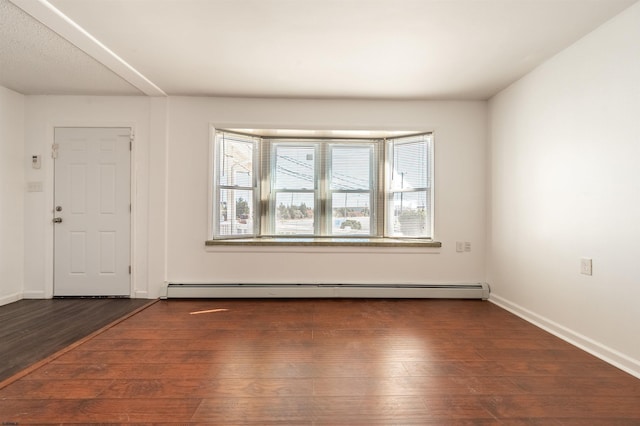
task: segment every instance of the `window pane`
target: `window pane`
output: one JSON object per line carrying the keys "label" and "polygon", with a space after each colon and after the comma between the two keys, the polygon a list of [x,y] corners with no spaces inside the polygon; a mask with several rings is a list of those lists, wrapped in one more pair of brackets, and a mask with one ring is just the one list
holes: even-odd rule
{"label": "window pane", "polygon": [[224,236],[242,234],[254,234],[253,211],[253,191],[245,190],[221,189],[220,192],[219,235]]}
{"label": "window pane", "polygon": [[242,141],[231,139],[226,135],[223,134],[219,143],[220,155],[218,156],[219,170],[219,185],[224,186],[231,186],[252,187],[253,177],[253,141]]}
{"label": "window pane", "polygon": [[286,146],[280,145],[275,148],[274,171],[275,179],[274,184],[276,189],[315,189],[315,148],[312,146],[303,147],[297,146]]}
{"label": "window pane", "polygon": [[370,169],[371,165],[371,150],[370,146],[364,146],[360,147],[352,146],[333,146],[331,150],[331,177],[330,190],[341,190],[370,189],[371,185]]}
{"label": "window pane", "polygon": [[281,192],[276,194],[275,201],[275,233],[279,235],[310,235],[314,234],[314,194],[309,192]]}
{"label": "window pane", "polygon": [[370,193],[332,193],[332,204],[331,231],[333,235],[370,235],[371,231],[370,226],[371,222],[370,197]]}
{"label": "window pane", "polygon": [[430,199],[426,191],[419,191],[415,192],[406,192],[393,194],[392,202],[390,207],[390,211],[392,231],[394,236],[421,237],[430,237],[431,228],[430,217],[431,206],[429,204]]}
{"label": "window pane", "polygon": [[391,179],[391,183],[392,189],[397,190],[417,188],[426,188],[430,186],[428,179],[429,174],[428,167],[428,162],[429,140],[421,140],[416,142],[402,143],[395,143],[393,146],[393,167]]}

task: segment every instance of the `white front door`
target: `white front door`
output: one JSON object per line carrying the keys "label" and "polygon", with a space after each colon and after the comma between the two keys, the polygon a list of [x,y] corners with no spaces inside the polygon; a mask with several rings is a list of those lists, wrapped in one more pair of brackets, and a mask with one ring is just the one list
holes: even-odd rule
{"label": "white front door", "polygon": [[54,155],[54,296],[130,296],[130,154],[131,128],[55,128]]}

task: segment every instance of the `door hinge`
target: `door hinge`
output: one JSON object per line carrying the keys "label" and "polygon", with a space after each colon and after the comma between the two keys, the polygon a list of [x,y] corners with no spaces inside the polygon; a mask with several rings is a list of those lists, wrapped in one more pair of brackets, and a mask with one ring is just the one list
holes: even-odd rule
{"label": "door hinge", "polygon": [[132,146],[133,142],[135,139],[135,134],[133,129],[131,129],[130,136],[130,151],[132,150]]}
{"label": "door hinge", "polygon": [[130,264],[129,266],[129,272],[130,276],[132,272],[132,268]]}
{"label": "door hinge", "polygon": [[51,156],[53,159],[57,159],[58,155],[58,152],[59,144],[53,144],[52,147],[52,151]]}

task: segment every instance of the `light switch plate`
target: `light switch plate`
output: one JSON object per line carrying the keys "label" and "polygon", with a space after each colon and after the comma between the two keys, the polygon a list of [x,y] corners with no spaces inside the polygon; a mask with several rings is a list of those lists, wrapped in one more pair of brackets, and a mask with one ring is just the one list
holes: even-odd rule
{"label": "light switch plate", "polygon": [[581,261],[580,270],[581,274],[588,275],[592,275],[592,259],[588,258],[582,258]]}
{"label": "light switch plate", "polygon": [[43,182],[41,181],[34,181],[32,182],[27,182],[27,192],[42,192],[43,190]]}

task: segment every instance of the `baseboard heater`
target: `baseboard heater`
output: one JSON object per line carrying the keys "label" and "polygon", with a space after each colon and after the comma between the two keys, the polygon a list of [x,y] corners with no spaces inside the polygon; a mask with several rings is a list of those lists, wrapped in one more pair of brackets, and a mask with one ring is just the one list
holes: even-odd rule
{"label": "baseboard heater", "polygon": [[484,283],[472,284],[201,284],[169,283],[167,287],[166,298],[427,298],[488,299],[490,291],[488,284]]}

